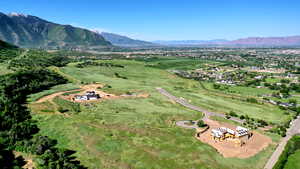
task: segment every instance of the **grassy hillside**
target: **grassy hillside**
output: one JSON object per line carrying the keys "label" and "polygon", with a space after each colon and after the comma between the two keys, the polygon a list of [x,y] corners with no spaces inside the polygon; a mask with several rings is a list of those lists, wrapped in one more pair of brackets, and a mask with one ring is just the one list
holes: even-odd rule
{"label": "grassy hillside", "polygon": [[284,169],[293,169],[300,168],[300,162],[299,164],[300,154],[300,150],[297,150],[295,153],[288,157],[287,163],[285,164]]}
{"label": "grassy hillside", "polygon": [[[164,70],[151,67],[145,62],[121,60],[105,61],[106,62],[125,66],[123,67],[89,66],[82,68],[76,68],[76,62],[62,68],[56,68],[69,79],[77,79],[73,82],[88,83],[98,82],[112,86],[102,89],[107,92],[119,94],[128,92],[143,93],[150,93],[150,98],[127,98],[108,100],[93,104],[81,104],[81,112],[68,112],[69,116],[51,113],[51,111],[39,111],[44,108],[49,109],[53,108],[53,103],[48,102],[36,104],[31,104],[36,113],[32,116],[37,120],[42,133],[58,140],[59,146],[77,150],[77,156],[83,164],[91,168],[203,168],[242,169],[262,168],[275,146],[270,147],[253,157],[246,159],[224,158],[212,147],[193,138],[194,131],[176,127],[174,123],[179,120],[199,119],[203,114],[192,111],[170,101],[156,91],[154,87],[162,87],[174,94],[189,99],[192,103],[215,111],[226,112],[233,109],[240,114],[248,114],[254,117],[261,117],[273,122],[280,122],[285,120],[285,116],[282,111],[273,106],[264,106],[245,102],[227,97],[217,92],[208,92],[196,81],[180,78]],[[45,91],[42,93],[51,93],[51,91]]]}

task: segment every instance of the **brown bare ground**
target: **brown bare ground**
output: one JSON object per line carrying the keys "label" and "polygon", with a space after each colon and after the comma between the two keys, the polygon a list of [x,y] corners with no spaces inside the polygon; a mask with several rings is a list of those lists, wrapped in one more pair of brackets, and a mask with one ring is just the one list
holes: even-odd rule
{"label": "brown bare ground", "polygon": [[226,123],[220,123],[216,121],[209,119],[205,120],[205,121],[210,127],[207,131],[200,135],[201,136],[197,139],[212,146],[221,154],[226,158],[236,157],[237,158],[248,158],[255,155],[261,151],[268,147],[268,145],[272,143],[272,139],[268,137],[255,131],[253,131],[253,136],[248,140],[247,138],[243,138],[243,141],[245,141],[245,143],[242,147],[239,145],[230,140],[219,141],[215,141],[212,137],[211,134],[211,130],[217,128],[221,127],[225,127],[235,130],[236,126]]}

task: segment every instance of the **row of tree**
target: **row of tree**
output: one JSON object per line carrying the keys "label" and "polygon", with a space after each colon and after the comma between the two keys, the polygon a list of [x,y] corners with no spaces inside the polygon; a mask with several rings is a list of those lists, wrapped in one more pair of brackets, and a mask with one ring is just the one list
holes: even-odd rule
{"label": "row of tree", "polygon": [[26,70],[21,70],[11,74],[5,75],[0,77],[0,163],[2,168],[21,168],[24,164],[22,157],[15,158],[12,152],[15,151],[21,151],[26,153],[30,153],[37,156],[37,167],[41,169],[55,169],[59,168],[70,169],[81,169],[86,167],[81,165],[79,161],[77,161],[73,155],[76,152],[68,150],[56,148],[57,141],[51,139],[45,136],[38,135],[39,129],[35,122],[32,118],[28,109],[25,105],[26,101],[28,95],[34,93],[47,89],[55,85],[62,84],[68,82],[64,78],[57,74],[46,69],[30,69]]}

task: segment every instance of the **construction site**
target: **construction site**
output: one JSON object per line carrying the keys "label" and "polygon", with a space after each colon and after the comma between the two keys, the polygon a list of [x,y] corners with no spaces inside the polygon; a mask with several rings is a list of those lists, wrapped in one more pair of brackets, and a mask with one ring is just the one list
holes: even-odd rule
{"label": "construction site", "polygon": [[265,149],[268,145],[272,143],[272,140],[268,137],[256,131],[251,131],[248,129],[240,126],[236,126],[226,123],[221,123],[210,119],[206,119],[205,122],[208,126],[206,130],[197,130],[195,137],[202,142],[206,143],[212,146],[221,154],[225,157],[230,158],[228,157],[247,158],[253,156],[259,152]]}

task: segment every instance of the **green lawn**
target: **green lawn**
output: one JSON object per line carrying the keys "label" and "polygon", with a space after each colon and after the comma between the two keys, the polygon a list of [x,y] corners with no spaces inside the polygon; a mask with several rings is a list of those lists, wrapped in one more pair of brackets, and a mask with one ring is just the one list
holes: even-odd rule
{"label": "green lawn", "polygon": [[[192,168],[210,169],[214,168],[231,169],[235,168],[242,169],[263,168],[264,164],[274,149],[274,145],[270,147],[253,157],[247,159],[225,158],[218,154],[214,148],[193,138],[194,131],[176,127],[174,123],[178,120],[192,120],[199,119],[203,114],[192,111],[170,101],[156,91],[155,87],[162,87],[174,94],[189,99],[194,104],[219,112],[226,112],[232,110],[240,114],[248,114],[256,118],[261,118],[276,122],[283,121],[285,117],[282,112],[274,106],[253,104],[226,97],[217,92],[209,92],[203,89],[198,82],[177,77],[167,71],[146,66],[144,62],[120,60],[107,61],[122,65],[126,68],[99,67],[93,66],[80,69],[71,64],[59,70],[63,75],[67,75],[69,79],[74,79],[86,83],[100,82],[111,86],[108,90],[116,93],[137,92],[150,93],[150,98],[128,98],[109,100],[93,104],[81,105],[81,113],[67,112],[72,115],[68,117],[61,115],[48,113],[36,113],[32,115],[37,122],[42,133],[58,140],[60,146],[78,151],[76,156],[87,166],[92,169],[103,168]],[[40,96],[76,86],[69,84],[65,87],[61,86],[31,96],[30,100],[35,100]],[[125,79],[117,77],[115,73],[127,78]]]}

